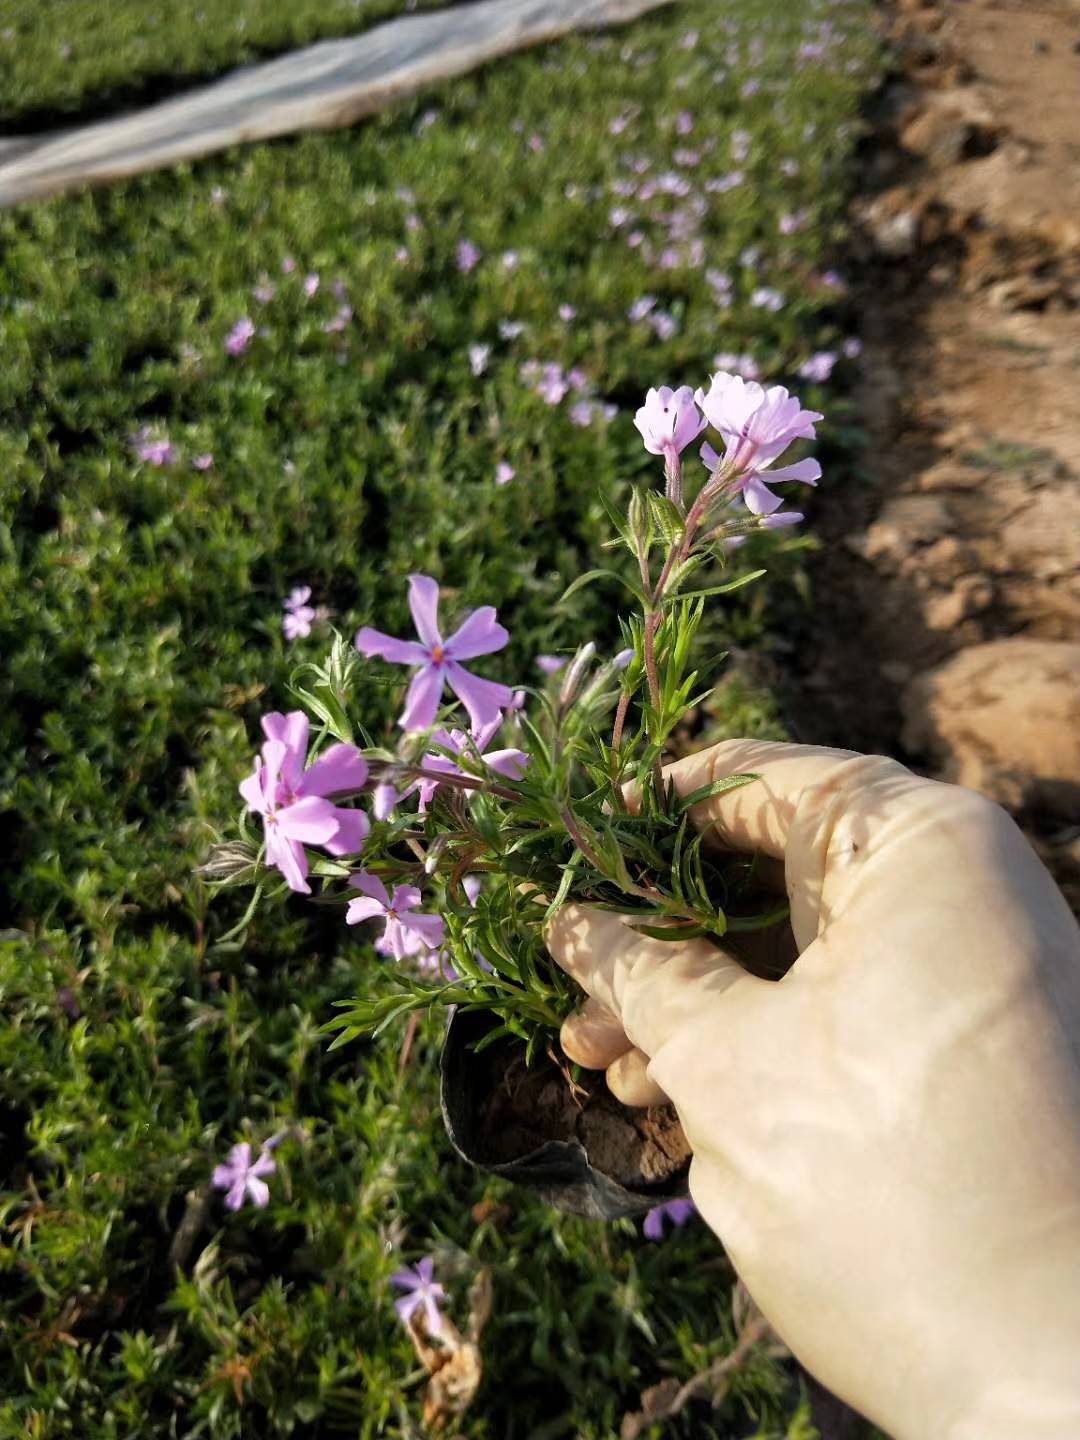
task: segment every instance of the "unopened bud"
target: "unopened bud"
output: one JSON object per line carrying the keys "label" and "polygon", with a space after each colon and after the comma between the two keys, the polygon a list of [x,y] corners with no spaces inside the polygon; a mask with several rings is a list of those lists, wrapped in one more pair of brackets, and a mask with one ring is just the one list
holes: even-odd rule
{"label": "unopened bud", "polygon": [[646,508],[643,493],[639,487],[635,487],[632,493],[628,508],[628,528],[631,536],[637,539],[644,539],[646,527]]}
{"label": "unopened bud", "polygon": [[253,880],[255,875],[255,852],[244,842],[225,842],[215,846],[204,864],[196,868],[196,874],[201,878],[216,884],[237,884]]}
{"label": "unopened bud", "polygon": [[559,694],[559,708],[564,709],[572,703],[579,692],[584,675],[596,654],[596,645],[591,641],[579,648],[566,672]]}

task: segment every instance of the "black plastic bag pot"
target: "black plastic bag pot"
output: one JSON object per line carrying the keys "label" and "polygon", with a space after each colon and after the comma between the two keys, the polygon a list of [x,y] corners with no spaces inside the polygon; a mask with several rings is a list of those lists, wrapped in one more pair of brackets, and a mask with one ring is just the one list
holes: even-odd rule
{"label": "black plastic bag pot", "polygon": [[572,1215],[605,1220],[641,1216],[655,1206],[688,1197],[689,1148],[671,1106],[638,1112],[621,1105],[607,1090],[602,1076],[584,1076],[585,1094],[571,1090],[563,1070],[547,1056],[538,1057],[526,1068],[523,1043],[508,1036],[475,1053],[475,1044],[499,1022],[484,1012],[456,1011],[448,1027],[441,1062],[441,1106],[447,1133],[459,1156],[479,1168],[527,1187],[556,1209]]}

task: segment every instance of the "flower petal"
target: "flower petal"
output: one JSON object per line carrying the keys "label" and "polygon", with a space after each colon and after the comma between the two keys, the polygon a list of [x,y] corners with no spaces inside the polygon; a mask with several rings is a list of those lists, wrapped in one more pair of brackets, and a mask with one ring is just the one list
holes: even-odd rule
{"label": "flower petal", "polygon": [[416,629],[421,641],[429,649],[442,643],[438,622],[439,586],[433,578],[418,574],[409,575],[409,605]]}
{"label": "flower petal", "polygon": [[664,1206],[657,1206],[648,1212],[643,1223],[643,1232],[646,1238],[655,1241],[661,1240],[663,1236]]}
{"label": "flower petal", "polygon": [[247,1184],[245,1177],[242,1175],[234,1181],[225,1198],[225,1204],[227,1208],[233,1211],[239,1210],[245,1201]]}
{"label": "flower petal", "polygon": [[286,746],[287,754],[283,761],[281,770],[282,778],[290,789],[296,789],[301,779],[308,746],[309,724],[307,715],[302,711],[297,710],[286,715],[279,712],[272,712],[262,717],[261,725],[267,740],[279,740]]}
{"label": "flower petal", "polygon": [[513,697],[513,691],[507,686],[475,676],[454,661],[450,661],[446,667],[446,675],[453,690],[465,705],[470,717],[471,727],[474,731],[492,723],[500,711],[509,705]]}
{"label": "flower petal", "polygon": [[296,791],[298,795],[326,796],[360,790],[366,782],[368,774],[367,764],[355,746],[339,742],[328,748],[305,773]]}
{"label": "flower petal", "polygon": [[457,631],[446,640],[443,647],[448,659],[461,661],[497,651],[505,647],[509,641],[509,633],[497,620],[495,607],[484,606],[469,614]]}
{"label": "flower petal", "polygon": [[241,782],[238,788],[248,807],[253,812],[266,814],[267,802],[263,787],[262,767],[260,764],[255,771]]}
{"label": "flower petal", "polygon": [[517,749],[510,748],[485,753],[482,758],[489,769],[510,779],[521,779],[526,771],[531,757]]}
{"label": "flower petal", "polygon": [[369,658],[375,656],[382,658],[391,663],[411,665],[419,665],[427,663],[430,657],[426,648],[417,642],[398,639],[366,626],[358,630],[354,643],[359,652]]}
{"label": "flower petal", "polygon": [[363,841],[370,832],[370,823],[364,811],[336,808],[335,812],[338,822],[338,831],[322,845],[328,853],[334,857],[356,854],[361,849]]}
{"label": "flower petal", "polygon": [[377,820],[384,821],[390,817],[399,799],[398,793],[393,785],[387,782],[382,782],[374,787],[372,794],[372,812]]}
{"label": "flower petal", "polygon": [[782,505],[782,497],[773,494],[758,474],[752,474],[747,480],[742,493],[747,507],[754,515],[770,515]]}
{"label": "flower petal", "polygon": [[384,911],[389,908],[389,896],[385,886],[381,879],[376,876],[365,871],[353,873],[348,882],[349,886],[378,901]]}
{"label": "flower petal", "polygon": [[774,470],[770,469],[767,478],[769,484],[779,481],[796,481],[810,485],[815,486],[822,475],[820,463],[816,459],[808,458],[791,465]]}
{"label": "flower petal", "polygon": [[426,664],[414,674],[407,693],[404,710],[399,718],[399,723],[406,731],[426,729],[432,724],[436,716],[443,689],[446,670],[433,664]]}
{"label": "flower petal", "polygon": [[353,925],[372,919],[385,917],[386,911],[384,906],[374,897],[362,897],[350,901],[346,913],[346,924]]}
{"label": "flower petal", "polygon": [[281,871],[290,889],[298,893],[311,894],[311,889],[306,879],[308,872],[307,856],[302,844],[288,839],[281,835],[277,827],[268,827],[266,834],[266,860]]}
{"label": "flower petal", "polygon": [[421,891],[415,886],[406,884],[395,887],[389,907],[399,913],[413,909],[421,902]]}
{"label": "flower petal", "polygon": [[268,1204],[270,1196],[269,1188],[264,1181],[249,1173],[246,1182],[247,1192],[253,1202],[257,1207],[262,1208]]}
{"label": "flower petal", "polygon": [[338,828],[338,812],[331,802],[318,796],[306,796],[293,804],[281,808],[277,813],[277,827],[283,836],[290,840],[320,845],[334,837]]}
{"label": "flower petal", "polygon": [[442,944],[445,934],[445,923],[442,917],[424,913],[410,911],[401,922],[403,928],[420,938],[429,949],[435,949]]}

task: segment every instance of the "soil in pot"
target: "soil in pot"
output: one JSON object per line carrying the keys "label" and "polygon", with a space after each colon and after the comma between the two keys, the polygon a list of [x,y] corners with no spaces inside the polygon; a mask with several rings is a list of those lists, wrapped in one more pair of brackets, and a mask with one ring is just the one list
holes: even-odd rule
{"label": "soil in pot", "polygon": [[632,1188],[663,1187],[685,1171],[691,1156],[691,1149],[671,1104],[644,1109],[631,1109],[612,1097],[601,1072],[584,1072],[571,1084],[569,1072],[547,1059],[527,1066],[522,1054],[500,1049],[492,1055],[491,1086],[478,1134],[478,1161],[496,1165],[510,1163],[550,1141],[579,1141],[592,1166],[621,1185]]}

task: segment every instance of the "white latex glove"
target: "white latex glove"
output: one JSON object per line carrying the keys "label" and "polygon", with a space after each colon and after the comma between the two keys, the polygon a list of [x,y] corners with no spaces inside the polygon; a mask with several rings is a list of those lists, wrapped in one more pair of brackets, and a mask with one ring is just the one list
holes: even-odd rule
{"label": "white latex glove", "polygon": [[1049,876],[1006,813],[973,792],[920,779],[889,759],[794,745],[733,741],[682,761],[668,771],[683,794],[732,772],[758,772],[760,780],[698,806],[693,819],[735,849],[783,858],[798,960],[779,984],[756,978],[706,940],[669,944],[636,935],[620,916],[568,906],[553,920],[548,940],[554,957],[594,998],[564,1026],[563,1047],[579,1063],[608,1069],[612,1088],[633,1104],[671,1096],[694,1150],[690,1192],[765,1315],[809,1372],[900,1440],[1076,1440],[1080,1435],[1080,931]]}

